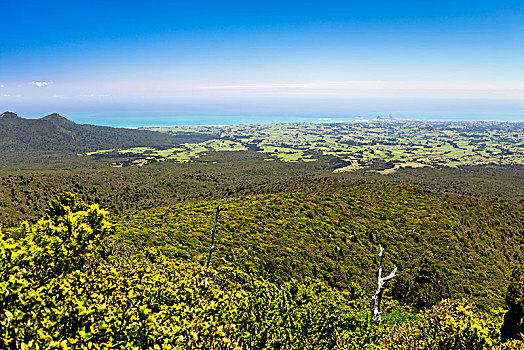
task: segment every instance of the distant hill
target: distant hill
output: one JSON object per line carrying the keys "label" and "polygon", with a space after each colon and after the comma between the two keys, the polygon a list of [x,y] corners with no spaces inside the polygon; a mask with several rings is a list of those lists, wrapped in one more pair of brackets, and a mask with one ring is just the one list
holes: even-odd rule
{"label": "distant hill", "polygon": [[432,305],[442,298],[468,297],[481,307],[502,306],[507,279],[514,267],[522,265],[524,258],[524,204],[513,203],[434,193],[411,186],[400,186],[354,183],[323,184],[310,182],[307,191],[291,190],[287,193],[239,197],[220,200],[195,202],[124,213],[113,217],[116,235],[142,250],[153,245],[169,256],[205,262],[210,241],[209,232],[217,205],[221,208],[212,264],[219,268],[229,264],[279,284],[292,278],[301,279],[308,277],[319,279],[332,286],[344,288],[356,282],[371,294],[376,285],[376,254],[380,243],[387,250],[386,273],[391,271],[393,262],[399,267],[399,277],[392,282],[390,293],[397,300],[423,307]]}
{"label": "distant hill", "polygon": [[124,148],[139,146],[166,146],[186,142],[201,142],[208,136],[188,133],[177,137],[150,131],[77,124],[58,114],[54,113],[39,119],[25,119],[12,112],[4,112],[0,117],[0,152],[25,152],[34,151],[78,153],[103,149]]}

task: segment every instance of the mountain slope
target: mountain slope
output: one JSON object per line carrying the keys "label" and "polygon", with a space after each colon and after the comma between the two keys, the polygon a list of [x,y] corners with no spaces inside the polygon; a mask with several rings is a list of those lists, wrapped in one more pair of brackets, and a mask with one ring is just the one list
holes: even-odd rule
{"label": "mountain slope", "polygon": [[39,119],[26,119],[18,117],[15,113],[6,112],[0,115],[0,152],[26,152],[30,151],[63,152],[78,153],[103,149],[124,148],[139,146],[165,146],[185,142],[206,140],[206,135],[186,134],[177,138],[172,136],[149,131],[107,127],[90,125],[79,125],[55,113]]}
{"label": "mountain slope", "polygon": [[141,248],[154,244],[169,256],[205,259],[210,242],[209,233],[215,208],[219,202],[224,211],[220,215],[215,254],[213,260],[214,268],[230,264],[276,282],[308,276],[321,279],[331,285],[343,288],[355,282],[372,290],[375,283],[376,265],[375,261],[379,243],[386,248],[387,273],[396,262],[401,276],[393,281],[392,294],[398,299],[424,308],[443,298],[465,296],[473,298],[479,305],[502,304],[502,291],[512,268],[524,262],[524,205],[432,193],[415,187],[351,183],[338,183],[303,192],[233,198],[220,201],[203,201],[128,213],[114,218],[119,236]]}
{"label": "mountain slope", "polygon": [[[444,300],[434,307],[415,314],[406,310],[401,305],[385,297],[380,325],[375,326],[370,322],[368,306],[369,295],[353,284],[343,291],[324,285],[321,279],[306,279],[274,284],[254,273],[246,274],[240,264],[224,268],[224,260],[207,268],[198,262],[167,258],[155,248],[135,251],[115,240],[105,212],[96,205],[87,205],[70,193],[63,193],[50,202],[45,214],[38,223],[0,233],[0,280],[7,281],[0,284],[0,313],[4,327],[0,343],[1,349],[38,348],[61,348],[161,349],[372,349],[522,349],[522,342],[516,340],[500,344],[505,338],[498,329],[510,325],[507,311],[503,321],[501,310],[480,311],[466,300]],[[513,274],[514,280],[512,298],[523,285],[518,274]],[[512,299],[515,307],[521,307],[522,302]]]}

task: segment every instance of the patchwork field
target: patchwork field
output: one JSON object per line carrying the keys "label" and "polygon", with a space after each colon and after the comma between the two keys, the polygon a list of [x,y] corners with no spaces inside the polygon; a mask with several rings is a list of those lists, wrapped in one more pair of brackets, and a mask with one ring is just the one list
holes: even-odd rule
{"label": "patchwork field", "polygon": [[497,164],[524,164],[524,123],[476,122],[432,122],[380,120],[353,123],[314,124],[310,123],[278,124],[258,124],[223,126],[199,126],[151,127],[145,129],[178,136],[190,132],[211,136],[211,139],[197,143],[185,143],[173,148],[151,147],[138,147],[126,149],[115,149],[84,153],[84,155],[107,154],[125,154],[139,156],[159,157],[178,162],[191,162],[198,161],[199,157],[210,152],[238,151],[250,149],[267,155],[267,160],[277,160],[285,162],[309,162],[317,160],[319,155],[331,155],[348,162],[347,166],[334,170],[338,172],[349,171],[361,168],[371,168],[378,163],[385,164],[380,170],[388,169],[385,173],[390,173],[401,167],[455,167],[461,165]]}

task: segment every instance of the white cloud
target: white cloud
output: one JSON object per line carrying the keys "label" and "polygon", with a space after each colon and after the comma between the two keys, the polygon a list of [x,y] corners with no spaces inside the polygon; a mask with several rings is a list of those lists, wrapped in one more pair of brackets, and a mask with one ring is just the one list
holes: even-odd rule
{"label": "white cloud", "polygon": [[36,82],[31,82],[31,84],[36,86],[39,87],[44,87],[49,85],[53,83],[52,82],[42,81],[34,81]]}
{"label": "white cloud", "polygon": [[373,80],[358,81],[343,81],[331,82],[309,83],[291,83],[269,84],[238,85],[224,85],[208,86],[203,88],[206,89],[219,90],[224,89],[243,89],[247,90],[268,89],[322,89],[339,87],[342,85],[370,85],[385,84],[385,81],[371,81]]}
{"label": "white cloud", "polygon": [[383,81],[340,81],[338,82],[333,83],[336,84],[353,84],[357,85],[364,84],[384,84],[387,82]]}
{"label": "white cloud", "polygon": [[103,94],[81,94],[83,95],[79,95],[79,97],[107,97],[111,95]]}
{"label": "white cloud", "polygon": [[14,94],[16,95],[10,94],[0,94],[0,97],[21,97],[21,95],[19,94]]}
{"label": "white cloud", "polygon": [[469,84],[463,83],[449,84],[438,82],[412,83],[378,80],[335,80],[331,81],[296,83],[267,83],[215,85],[202,86],[195,89],[203,91],[207,94],[230,96],[234,93],[236,97],[243,96],[268,96],[272,97],[287,96],[304,96],[334,98],[362,98],[385,99],[409,98],[426,99],[473,99],[498,100],[502,99],[515,100],[522,100],[524,96],[524,86],[495,85],[483,84]]}

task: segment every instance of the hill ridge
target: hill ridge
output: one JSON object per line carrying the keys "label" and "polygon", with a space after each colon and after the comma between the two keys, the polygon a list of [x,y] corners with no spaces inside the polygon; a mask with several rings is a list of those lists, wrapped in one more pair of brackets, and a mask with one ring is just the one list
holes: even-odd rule
{"label": "hill ridge", "polygon": [[275,194],[242,196],[226,199],[191,202],[124,213],[113,217],[117,235],[141,250],[153,245],[169,256],[191,260],[207,251],[209,244],[208,229],[212,223],[213,212],[219,203],[222,209],[218,223],[215,258],[217,264],[234,264],[259,273],[265,278],[278,282],[292,278],[315,277],[335,287],[344,287],[355,281],[370,290],[374,287],[375,251],[379,243],[387,248],[388,264],[396,263],[402,275],[393,282],[391,294],[400,301],[427,306],[444,297],[470,297],[480,305],[502,304],[502,298],[493,298],[492,293],[503,288],[512,265],[520,263],[524,245],[523,237],[519,233],[524,227],[519,219],[524,209],[521,204],[435,193],[406,185],[386,185],[359,183],[336,183],[312,190]]}
{"label": "hill ridge", "polygon": [[80,125],[68,119],[57,113],[54,113],[47,115],[37,120],[47,121],[58,122],[63,122],[78,125]]}
{"label": "hill ridge", "polygon": [[158,146],[163,147],[191,141],[202,142],[207,136],[188,134],[178,137],[151,131],[91,125],[78,124],[57,113],[53,113],[38,119],[28,119],[20,117],[16,113],[7,111],[1,114],[0,123],[0,152],[5,153],[5,157],[9,158],[7,163],[17,160],[22,152],[26,157],[28,150],[36,154],[40,152],[73,153],[80,153],[105,149],[115,149],[145,146],[153,147]]}
{"label": "hill ridge", "polygon": [[23,119],[17,115],[18,114],[12,112],[6,111],[0,115],[0,118],[11,119]]}

